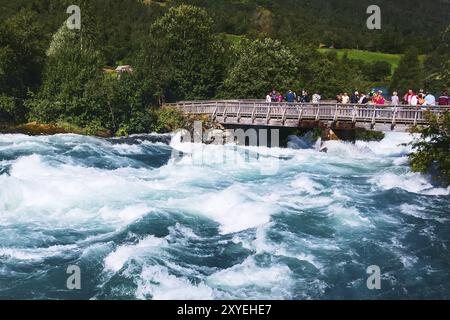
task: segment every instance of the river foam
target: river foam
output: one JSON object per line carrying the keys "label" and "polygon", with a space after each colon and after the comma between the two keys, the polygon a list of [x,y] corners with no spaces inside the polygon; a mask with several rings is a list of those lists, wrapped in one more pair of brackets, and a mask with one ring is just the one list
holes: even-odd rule
{"label": "river foam", "polygon": [[36,298],[35,291],[26,291],[28,287],[40,288],[40,298],[74,298],[73,292],[67,291],[59,283],[68,265],[78,264],[88,281],[80,299],[305,299],[372,298],[364,286],[367,266],[375,264],[389,271],[384,283],[393,289],[382,292],[379,298],[450,298],[450,287],[435,285],[449,279],[448,258],[450,189],[435,187],[424,176],[411,172],[407,164],[409,134],[388,133],[382,142],[325,142],[328,153],[318,152],[319,143],[308,138],[291,137],[288,149],[276,148],[206,145],[179,142],[180,135],[162,136],[152,135],[110,140],[72,135],[59,135],[48,137],[31,137],[20,135],[0,135],[0,259],[4,289],[0,288],[0,298]]}

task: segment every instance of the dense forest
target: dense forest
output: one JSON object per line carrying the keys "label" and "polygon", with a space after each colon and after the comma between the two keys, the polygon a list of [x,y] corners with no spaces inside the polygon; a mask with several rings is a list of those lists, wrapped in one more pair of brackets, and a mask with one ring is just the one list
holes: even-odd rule
{"label": "dense forest", "polygon": [[[445,0],[425,1],[421,0],[377,1],[382,10],[382,30],[370,30],[366,27],[367,9],[372,1],[341,0],[337,1],[313,0],[216,0],[161,1],[115,0],[78,0],[76,4],[81,7],[81,30],[69,30],[65,23],[68,16],[66,9],[74,0],[0,0],[2,8],[0,15],[0,122],[17,123],[32,121],[43,123],[64,123],[92,130],[105,129],[115,134],[128,134],[153,130],[170,130],[170,121],[178,121],[177,116],[154,108],[164,101],[219,98],[262,98],[272,87],[282,92],[287,90],[319,92],[326,98],[332,98],[339,92],[363,91],[378,85],[402,92],[408,88],[424,88],[437,94],[449,87],[449,15],[450,3]],[[318,47],[358,49],[403,54],[395,74],[387,62],[369,62],[341,57],[332,52],[320,53]],[[134,72],[117,75],[113,71],[117,65],[132,65]]]}
{"label": "dense forest", "polygon": [[[440,34],[449,24],[450,3],[446,0],[433,0],[429,1],[417,0],[379,0],[376,4],[382,9],[382,29],[376,32],[365,28],[367,16],[366,9],[374,1],[366,0],[340,0],[336,1],[324,0],[184,0],[153,1],[149,0],[93,0],[90,9],[97,19],[102,45],[108,50],[112,59],[125,58],[145,36],[151,23],[171,7],[181,4],[190,4],[205,9],[214,21],[213,32],[254,37],[264,34],[287,43],[296,43],[331,46],[338,48],[356,48],[374,51],[401,53],[412,45],[416,45],[422,53],[431,52],[439,41]],[[25,7],[35,11],[42,20],[43,27],[42,31],[47,37],[56,31],[66,16],[65,9],[71,4],[78,4],[73,1],[61,0],[1,0],[0,19],[4,20],[12,16]]]}

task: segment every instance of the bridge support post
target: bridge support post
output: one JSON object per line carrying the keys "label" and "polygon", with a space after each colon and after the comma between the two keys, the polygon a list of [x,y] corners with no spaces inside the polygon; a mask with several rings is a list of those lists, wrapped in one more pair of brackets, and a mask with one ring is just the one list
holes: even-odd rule
{"label": "bridge support post", "polygon": [[391,130],[394,130],[396,123],[397,111],[397,107],[395,107],[393,112],[393,116],[391,126]]}
{"label": "bridge support post", "polygon": [[298,126],[300,126],[302,119],[303,113],[303,109],[304,108],[300,107],[298,119]]}
{"label": "bridge support post", "polygon": [[267,113],[266,118],[266,122],[268,125],[270,121],[271,107],[269,107]]}
{"label": "bridge support post", "polygon": [[227,120],[227,111],[228,107],[226,103],[225,106],[223,114],[223,118],[224,124]]}
{"label": "bridge support post", "polygon": [[254,104],[251,117],[251,123],[253,124],[255,120],[256,116],[256,103],[254,103]]}
{"label": "bridge support post", "polygon": [[376,113],[377,111],[375,107],[374,107],[372,119],[371,124],[371,129],[374,129],[376,122]]}
{"label": "bridge support post", "polygon": [[414,121],[413,125],[416,126],[417,124],[418,114],[418,110],[415,111]]}
{"label": "bridge support post", "polygon": [[286,121],[287,109],[288,108],[285,108],[282,116],[282,125],[284,126]]}
{"label": "bridge support post", "polygon": [[237,116],[237,123],[241,122],[240,121],[241,115],[241,102],[239,102]]}

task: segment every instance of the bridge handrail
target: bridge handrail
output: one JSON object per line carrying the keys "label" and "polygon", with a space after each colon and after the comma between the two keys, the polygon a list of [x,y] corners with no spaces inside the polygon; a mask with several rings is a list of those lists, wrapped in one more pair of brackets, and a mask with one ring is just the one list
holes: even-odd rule
{"label": "bridge handrail", "polygon": [[284,102],[273,102],[269,103],[262,100],[200,100],[198,101],[184,101],[173,103],[166,103],[162,106],[169,107],[203,106],[214,105],[212,104],[219,105],[225,104],[229,105],[238,104],[236,105],[243,104],[253,105],[256,103],[258,107],[272,107],[289,106],[293,107],[324,106],[331,106],[336,107],[336,105],[341,108],[344,107],[355,107],[362,108],[362,107],[382,109],[391,108],[405,108],[418,109],[425,108],[429,109],[450,110],[450,105],[444,106],[440,105],[430,106],[420,106],[406,105],[402,104],[396,106],[388,104],[383,105],[367,104],[346,104],[329,102],[311,103],[313,102],[306,103],[296,102],[292,103]]}
{"label": "bridge handrail", "polygon": [[277,121],[284,126],[289,120],[289,126],[295,126],[295,122],[299,123],[305,120],[336,122],[340,121],[356,123],[363,123],[370,124],[372,129],[377,123],[386,124],[390,124],[392,131],[399,123],[408,126],[421,124],[426,125],[427,121],[425,116],[426,112],[431,112],[439,116],[445,111],[450,111],[450,106],[430,106],[424,107],[420,106],[402,105],[397,106],[387,105],[361,104],[342,104],[325,102],[319,103],[274,103],[240,100],[219,100],[215,101],[191,101],[164,105],[182,109],[186,114],[206,114],[222,123],[229,123],[229,119],[233,120],[237,123],[241,123],[242,118],[249,123],[254,125],[257,119],[260,124],[262,121],[268,125],[272,120]]}

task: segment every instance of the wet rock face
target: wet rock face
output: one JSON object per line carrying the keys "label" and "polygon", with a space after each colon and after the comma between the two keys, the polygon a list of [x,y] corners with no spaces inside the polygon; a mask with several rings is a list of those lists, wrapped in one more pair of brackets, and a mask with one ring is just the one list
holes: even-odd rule
{"label": "wet rock face", "polygon": [[132,135],[127,137],[115,138],[107,139],[113,144],[122,144],[135,145],[140,144],[145,141],[152,143],[163,143],[169,145],[171,141],[172,137],[171,135],[167,134],[138,134],[136,135]]}

